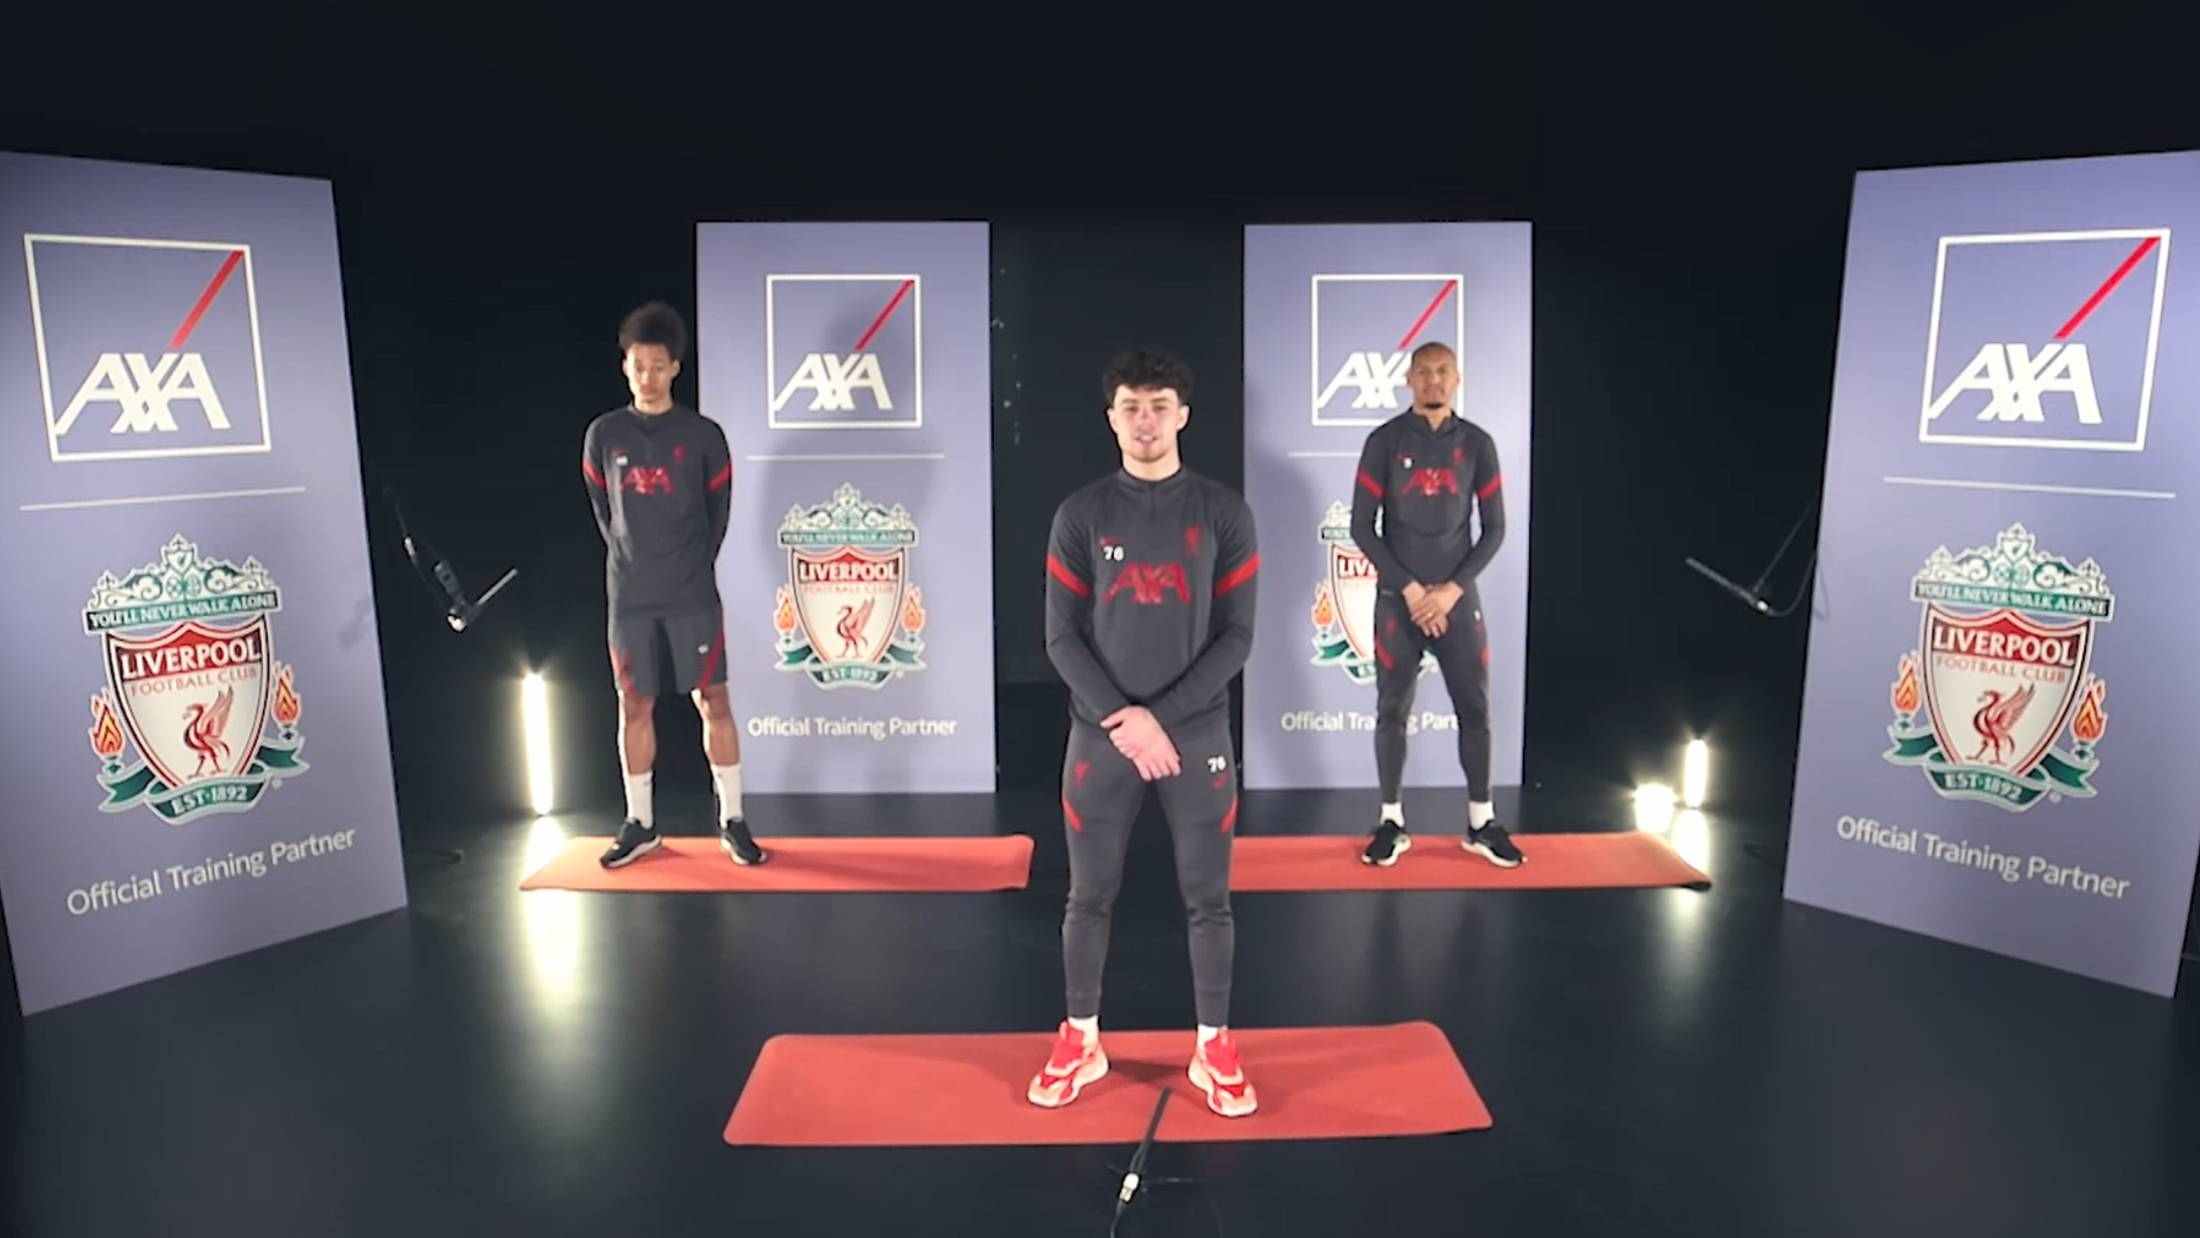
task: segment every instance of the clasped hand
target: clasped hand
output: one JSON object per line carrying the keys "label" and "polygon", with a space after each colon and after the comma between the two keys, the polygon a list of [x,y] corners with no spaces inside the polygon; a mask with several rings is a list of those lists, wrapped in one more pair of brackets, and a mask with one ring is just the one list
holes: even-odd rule
{"label": "clasped hand", "polygon": [[1142,779],[1148,781],[1179,774],[1181,770],[1180,757],[1172,741],[1150,710],[1142,706],[1133,705],[1119,709],[1101,720],[1101,724],[1120,753],[1133,764]]}
{"label": "clasped hand", "polygon": [[1432,639],[1441,639],[1448,630],[1450,613],[1464,595],[1464,589],[1455,582],[1446,581],[1433,586],[1426,586],[1416,582],[1407,584],[1401,593],[1408,606],[1410,617],[1416,626]]}

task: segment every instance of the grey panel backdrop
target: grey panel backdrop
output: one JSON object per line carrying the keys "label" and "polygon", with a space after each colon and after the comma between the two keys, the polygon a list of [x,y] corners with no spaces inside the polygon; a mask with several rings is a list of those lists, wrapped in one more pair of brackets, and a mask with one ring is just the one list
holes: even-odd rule
{"label": "grey panel backdrop", "polygon": [[987,232],[983,223],[907,224],[703,224],[698,227],[698,332],[703,412],[725,426],[735,461],[731,533],[719,569],[734,706],[743,727],[745,783],[754,790],[783,792],[989,792],[995,787]]}
{"label": "grey panel backdrop", "polygon": [[0,154],[0,234],[11,247],[0,311],[0,378],[11,467],[0,487],[11,706],[0,723],[10,793],[0,845],[0,877],[22,1007],[32,1012],[404,905],[405,897],[367,553],[331,192],[327,182]]}
{"label": "grey panel backdrop", "polygon": [[2179,154],[1864,173],[1856,181],[1842,310],[1821,541],[1787,879],[1788,897],[2166,995],[2174,988],[2200,830],[2186,738],[2200,676],[2179,652],[2197,600],[2190,561],[2200,523],[2194,339],[2200,338],[2200,291],[2181,248],[2200,233],[2200,155]]}
{"label": "grey panel backdrop", "polygon": [[[1245,237],[1246,487],[1262,542],[1261,612],[1245,677],[1245,778],[1248,788],[1374,786],[1374,689],[1367,637],[1373,606],[1372,577],[1346,529],[1358,457],[1369,429],[1410,406],[1402,372],[1411,347],[1433,339],[1454,345],[1464,370],[1457,411],[1495,436],[1502,473],[1508,539],[1479,582],[1492,652],[1493,782],[1516,786],[1521,779],[1528,565],[1531,294],[1530,225],[1507,223],[1249,227]],[[1456,717],[1431,659],[1418,687],[1405,777],[1408,786],[1463,786],[1454,739]]]}

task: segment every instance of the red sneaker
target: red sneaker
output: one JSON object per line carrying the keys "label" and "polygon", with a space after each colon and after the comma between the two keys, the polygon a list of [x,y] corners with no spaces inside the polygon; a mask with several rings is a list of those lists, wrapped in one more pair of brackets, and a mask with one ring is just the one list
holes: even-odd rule
{"label": "red sneaker", "polygon": [[1027,1099],[1034,1105],[1050,1108],[1061,1107],[1074,1101],[1086,1086],[1108,1074],[1108,1061],[1096,1036],[1088,1047],[1082,1032],[1065,1021],[1060,1026],[1047,1063],[1031,1081],[1027,1090]]}
{"label": "red sneaker", "polygon": [[1218,1115],[1235,1118],[1252,1114],[1257,1108],[1256,1094],[1246,1077],[1235,1041],[1227,1029],[1197,1048],[1187,1071],[1190,1081],[1204,1092],[1209,1108]]}

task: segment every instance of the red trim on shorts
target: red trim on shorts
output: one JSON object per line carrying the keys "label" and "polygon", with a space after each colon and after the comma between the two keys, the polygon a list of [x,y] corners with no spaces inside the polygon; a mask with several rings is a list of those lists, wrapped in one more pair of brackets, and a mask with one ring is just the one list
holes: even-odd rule
{"label": "red trim on shorts", "polygon": [[709,686],[722,660],[724,648],[724,634],[722,626],[712,644],[695,685],[695,691],[702,692]]}

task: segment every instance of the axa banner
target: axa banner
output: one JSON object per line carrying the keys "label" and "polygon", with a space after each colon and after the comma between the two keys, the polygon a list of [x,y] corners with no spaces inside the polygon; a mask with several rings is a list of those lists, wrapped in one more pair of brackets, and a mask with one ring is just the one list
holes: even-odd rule
{"label": "axa banner", "polygon": [[705,224],[698,226],[698,332],[703,412],[724,426],[735,460],[731,525],[718,570],[725,615],[729,673],[748,787],[774,792],[991,791],[995,787],[987,232],[983,223]]}
{"label": "axa banner", "polygon": [[11,467],[0,482],[1,557],[12,702],[0,724],[9,788],[8,828],[0,834],[0,878],[21,1006],[31,1013],[405,905],[405,896],[369,570],[331,193],[327,182],[0,153],[0,233],[11,254],[0,304],[0,378]]}
{"label": "axa banner", "polygon": [[2200,153],[1861,173],[1854,191],[1786,893],[1792,899],[2165,995],[2174,990],[2200,832],[2200,792],[2186,772],[2186,727],[2200,674],[2175,654],[2200,596],[2187,578],[2200,529],[2200,431],[2192,415],[2200,384],[2194,353],[2172,346],[2200,332],[2200,286],[2178,251],[2200,235]]}
{"label": "axa banner", "polygon": [[[1246,494],[1259,526],[1263,555],[1261,615],[1244,679],[1245,782],[1251,788],[1375,786],[1374,568],[1351,538],[1350,513],[1361,453],[1371,429],[1413,408],[1406,377],[1411,351],[1430,340],[1452,346],[1463,374],[1456,413],[1490,433],[1497,446],[1507,533],[1496,557],[1477,580],[1489,645],[1493,782],[1516,786],[1521,778],[1528,565],[1531,293],[1530,225],[1522,223],[1248,227],[1245,237]],[[1424,661],[1408,723],[1407,786],[1463,786],[1457,746],[1457,717],[1431,654]],[[1427,470],[1431,484],[1472,485],[1440,468]]]}

